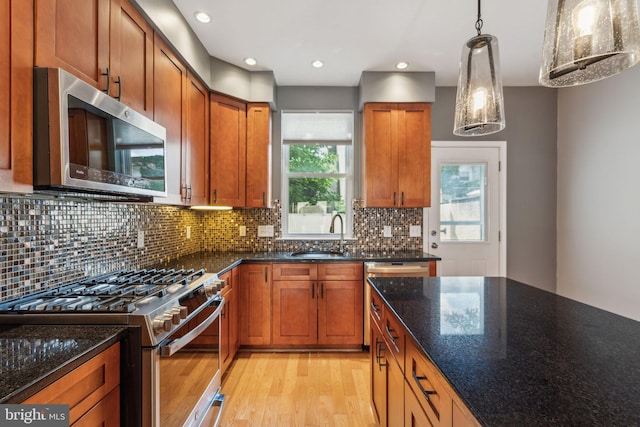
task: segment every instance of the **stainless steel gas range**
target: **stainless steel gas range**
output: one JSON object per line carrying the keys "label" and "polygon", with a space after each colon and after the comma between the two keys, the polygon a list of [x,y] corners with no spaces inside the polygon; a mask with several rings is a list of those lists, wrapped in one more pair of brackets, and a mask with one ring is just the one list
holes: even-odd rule
{"label": "stainless steel gas range", "polygon": [[225,284],[216,275],[200,270],[152,270],[121,271],[66,284],[41,292],[0,303],[0,320],[5,323],[26,324],[92,324],[127,325],[130,332],[121,353],[123,370],[122,379],[126,386],[121,388],[122,424],[128,426],[161,427],[170,426],[199,426],[204,419],[218,421],[225,397],[219,393],[221,380],[220,343],[220,314],[225,302],[220,293]]}

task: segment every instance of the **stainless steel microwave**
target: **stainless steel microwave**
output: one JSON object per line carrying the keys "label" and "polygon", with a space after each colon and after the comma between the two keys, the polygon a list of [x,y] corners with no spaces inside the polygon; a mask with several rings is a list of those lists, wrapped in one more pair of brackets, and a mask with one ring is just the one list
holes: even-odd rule
{"label": "stainless steel microwave", "polygon": [[65,71],[57,68],[34,68],[34,189],[38,189],[117,195],[132,195],[140,198],[167,195],[166,169],[165,128],[120,102]]}

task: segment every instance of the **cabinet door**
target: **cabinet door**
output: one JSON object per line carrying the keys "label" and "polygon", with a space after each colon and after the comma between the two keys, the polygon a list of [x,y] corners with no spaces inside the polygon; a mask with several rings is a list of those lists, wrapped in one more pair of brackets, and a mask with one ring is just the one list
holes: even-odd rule
{"label": "cabinet door", "polygon": [[33,96],[33,7],[32,2],[21,0],[0,0],[0,191],[31,192],[33,172],[32,160],[33,116],[32,100]]}
{"label": "cabinet door", "polygon": [[318,341],[317,324],[317,305],[318,291],[316,282],[304,281],[273,281],[273,344],[280,345],[303,345],[314,344]]}
{"label": "cabinet door", "polygon": [[210,142],[211,158],[211,168],[210,172],[211,182],[211,189],[210,204],[215,205],[238,207],[245,207],[246,197],[246,104],[236,100],[212,93],[211,98],[210,114],[211,138]]}
{"label": "cabinet door", "polygon": [[110,53],[110,61],[111,75],[110,96],[119,97],[121,102],[139,112],[153,119],[153,29],[128,0],[111,0]]}
{"label": "cabinet door", "polygon": [[221,312],[220,319],[220,327],[221,331],[220,342],[220,359],[222,367],[222,373],[224,373],[231,362],[231,335],[230,337],[231,329],[231,317],[233,310],[231,303],[234,298],[233,288],[225,287],[221,295],[225,298],[225,303]]}
{"label": "cabinet door", "polygon": [[62,68],[82,79],[93,86],[102,90],[106,89],[107,81],[103,75],[109,66],[109,34],[110,0],[35,0],[35,66],[41,66]]}
{"label": "cabinet door", "polygon": [[364,147],[363,151],[365,176],[364,193],[366,207],[392,207],[396,206],[398,196],[397,192],[398,184],[398,119],[397,104],[382,104],[375,103],[364,105]]}
{"label": "cabinet door", "polygon": [[420,405],[418,400],[409,386],[405,382],[405,416],[404,427],[432,427],[433,425]]}
{"label": "cabinet door", "polygon": [[73,427],[93,427],[97,426],[120,427],[120,388],[119,386],[115,388],[105,397],[87,412],[73,424]]}
{"label": "cabinet door", "polygon": [[267,345],[271,343],[271,266],[268,264],[245,264],[240,266],[238,289],[240,325],[240,345]]}
{"label": "cabinet door", "polygon": [[319,281],[318,315],[318,344],[347,345],[362,345],[363,341],[363,281]]}
{"label": "cabinet door", "polygon": [[239,268],[234,268],[231,272],[231,280],[234,291],[234,297],[231,303],[232,311],[230,316],[231,320],[230,331],[230,342],[232,358],[234,357],[239,347],[239,299],[238,294],[239,272]]}
{"label": "cabinet door", "polygon": [[387,349],[383,338],[380,331],[372,320],[370,331],[370,340],[371,346],[370,350],[371,362],[371,390],[372,408],[375,416],[380,427],[387,427],[387,361],[385,355]]}
{"label": "cabinet door", "polygon": [[184,202],[191,205],[204,205],[208,203],[209,189],[209,146],[208,142],[209,134],[209,93],[197,79],[188,72],[187,92],[186,139],[183,145],[182,194]]}
{"label": "cabinet door", "polygon": [[399,166],[398,185],[399,198],[396,204],[401,207],[421,207],[430,206],[431,136],[431,106],[427,103],[419,103],[415,104],[399,104],[398,111],[398,162]]}
{"label": "cabinet door", "polygon": [[400,427],[404,425],[405,416],[404,405],[404,385],[405,383],[403,373],[400,367],[393,358],[389,358],[388,361],[387,404],[387,421],[389,426]]}
{"label": "cabinet door", "polygon": [[186,69],[160,37],[156,33],[154,40],[154,120],[166,128],[166,154],[167,198],[157,198],[158,203],[166,203],[181,204],[181,161],[182,141],[186,139],[186,131],[183,125],[186,121]]}
{"label": "cabinet door", "polygon": [[271,207],[271,182],[272,178],[271,159],[271,111],[268,104],[257,103],[248,105],[247,116],[247,149],[246,153],[247,163],[246,190],[246,207]]}

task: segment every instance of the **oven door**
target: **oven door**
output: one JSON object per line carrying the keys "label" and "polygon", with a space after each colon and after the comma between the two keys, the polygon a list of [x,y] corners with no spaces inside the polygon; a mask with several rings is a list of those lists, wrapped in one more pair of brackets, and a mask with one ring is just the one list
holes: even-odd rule
{"label": "oven door", "polygon": [[174,332],[156,348],[149,349],[149,353],[145,358],[150,365],[149,380],[142,387],[148,387],[149,399],[143,398],[144,404],[151,403],[149,410],[150,422],[142,424],[157,427],[180,427],[184,426],[217,425],[225,397],[219,393],[221,381],[220,341],[220,316],[224,303],[224,299],[205,308],[194,318]]}

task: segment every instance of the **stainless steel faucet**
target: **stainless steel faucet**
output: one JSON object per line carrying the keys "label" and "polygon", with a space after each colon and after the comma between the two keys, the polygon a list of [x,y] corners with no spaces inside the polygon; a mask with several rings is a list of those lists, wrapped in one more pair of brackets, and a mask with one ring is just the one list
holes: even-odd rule
{"label": "stainless steel faucet", "polygon": [[340,214],[336,213],[337,214],[334,214],[331,220],[331,223],[329,231],[330,233],[334,233],[335,231],[335,222],[336,218],[340,218],[340,232],[339,251],[343,253],[344,247],[344,226],[343,219]]}

